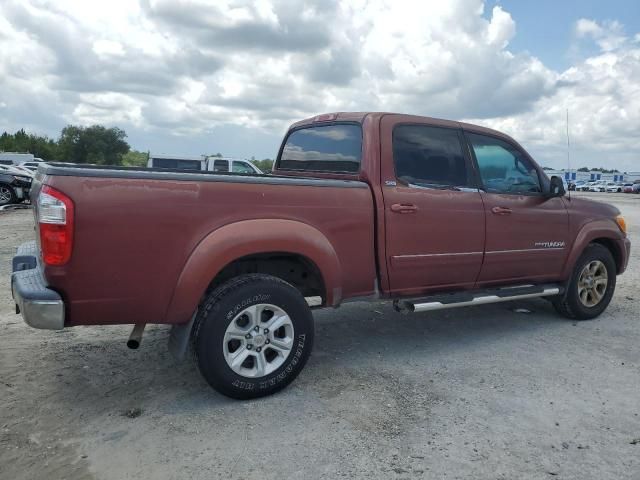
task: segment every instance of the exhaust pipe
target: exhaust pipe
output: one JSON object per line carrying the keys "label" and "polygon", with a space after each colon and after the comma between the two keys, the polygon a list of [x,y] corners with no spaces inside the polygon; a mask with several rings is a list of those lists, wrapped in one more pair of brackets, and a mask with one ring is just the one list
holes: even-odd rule
{"label": "exhaust pipe", "polygon": [[127,342],[127,347],[134,350],[139,348],[142,338],[143,333],[146,325],[145,323],[138,323],[140,324],[135,324],[133,329]]}

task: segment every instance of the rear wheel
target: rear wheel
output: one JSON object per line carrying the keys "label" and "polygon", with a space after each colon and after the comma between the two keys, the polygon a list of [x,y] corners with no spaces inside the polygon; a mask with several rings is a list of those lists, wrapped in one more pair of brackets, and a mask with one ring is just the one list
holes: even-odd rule
{"label": "rear wheel", "polygon": [[590,244],[576,263],[572,276],[565,293],[562,297],[553,301],[554,308],[562,315],[572,319],[585,320],[597,317],[605,310],[610,302],[614,292],[616,283],[616,269],[615,262],[611,253],[607,248],[599,244]]}
{"label": "rear wheel", "polygon": [[274,393],[291,383],[303,368],[311,352],[313,341],[313,317],[305,299],[298,290],[283,280],[268,275],[252,274],[238,277],[215,289],[200,306],[193,332],[193,341],[199,369],[210,385],[221,393],[233,398],[244,399],[260,397]]}
{"label": "rear wheel", "polygon": [[9,204],[16,203],[17,197],[13,188],[9,185],[4,183],[0,183],[0,206]]}

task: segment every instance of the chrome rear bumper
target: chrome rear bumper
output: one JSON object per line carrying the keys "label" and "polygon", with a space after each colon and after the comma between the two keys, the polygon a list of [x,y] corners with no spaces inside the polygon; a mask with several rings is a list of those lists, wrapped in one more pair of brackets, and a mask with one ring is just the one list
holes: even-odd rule
{"label": "chrome rear bumper", "polygon": [[12,295],[16,304],[16,313],[21,313],[25,322],[33,328],[59,330],[64,327],[65,315],[64,302],[58,293],[48,288],[39,263],[35,242],[28,242],[19,246],[17,253],[13,258],[13,270],[11,282]]}

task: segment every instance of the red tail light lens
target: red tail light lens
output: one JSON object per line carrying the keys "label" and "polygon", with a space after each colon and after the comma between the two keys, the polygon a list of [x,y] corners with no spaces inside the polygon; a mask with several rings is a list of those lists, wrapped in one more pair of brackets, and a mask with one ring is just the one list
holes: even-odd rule
{"label": "red tail light lens", "polygon": [[39,192],[37,203],[37,212],[40,234],[40,244],[42,252],[42,258],[45,264],[55,266],[67,264],[71,256],[73,243],[74,206],[72,200],[60,191],[46,185]]}

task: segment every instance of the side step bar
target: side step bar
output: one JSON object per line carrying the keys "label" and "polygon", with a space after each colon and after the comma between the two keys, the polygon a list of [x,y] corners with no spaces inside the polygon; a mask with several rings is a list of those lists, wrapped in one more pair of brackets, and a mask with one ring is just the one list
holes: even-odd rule
{"label": "side step bar", "polygon": [[547,284],[543,285],[523,285],[492,289],[471,291],[437,295],[415,299],[402,299],[394,301],[394,308],[401,313],[407,313],[429,311],[468,306],[503,302],[507,301],[548,296],[557,295],[564,292],[564,287],[559,284]]}

